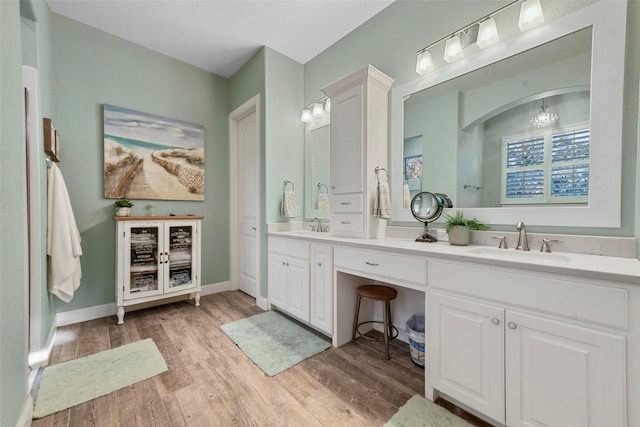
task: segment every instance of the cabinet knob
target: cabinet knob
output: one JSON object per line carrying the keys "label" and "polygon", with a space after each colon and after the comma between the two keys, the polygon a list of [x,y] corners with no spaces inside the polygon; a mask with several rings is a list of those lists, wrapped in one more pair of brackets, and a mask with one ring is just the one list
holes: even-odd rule
{"label": "cabinet knob", "polygon": [[252,227],[252,230],[257,231],[257,228],[256,227]]}
{"label": "cabinet knob", "polygon": [[492,324],[497,325],[501,324],[500,323],[500,320],[496,318],[492,318],[491,320]]}
{"label": "cabinet knob", "polygon": [[322,267],[322,263],[320,261],[319,263],[318,261],[317,266]]}
{"label": "cabinet knob", "polygon": [[517,325],[513,322],[508,322],[508,327],[511,329],[516,329]]}

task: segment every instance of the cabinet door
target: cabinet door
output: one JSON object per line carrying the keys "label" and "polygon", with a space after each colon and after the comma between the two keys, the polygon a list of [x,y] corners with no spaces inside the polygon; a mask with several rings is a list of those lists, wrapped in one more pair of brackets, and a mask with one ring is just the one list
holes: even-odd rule
{"label": "cabinet door", "polygon": [[275,253],[268,253],[268,295],[269,303],[274,305],[279,308],[287,310],[286,309],[288,305],[287,290],[287,283],[288,279],[287,270],[287,261],[285,256]]}
{"label": "cabinet door", "polygon": [[196,244],[197,234],[197,228],[196,223],[186,222],[184,223],[169,223],[165,224],[164,238],[164,263],[161,264],[166,278],[164,290],[166,293],[180,291],[191,288],[195,288],[197,283],[195,275],[197,270]]}
{"label": "cabinet door", "polygon": [[516,312],[506,311],[506,368],[507,424],[511,426],[620,426],[625,425],[626,414],[625,357],[625,338]]}
{"label": "cabinet door", "polygon": [[310,323],[322,331],[330,335],[333,335],[333,272],[332,247],[328,246],[311,245],[311,256],[310,311]]}
{"label": "cabinet door", "polygon": [[333,194],[364,192],[364,175],[363,171],[364,157],[364,118],[363,114],[364,108],[363,86],[357,86],[332,98],[331,123],[330,131],[331,135],[330,152],[331,186]]}
{"label": "cabinet door", "polygon": [[126,224],[125,228],[124,245],[124,299],[128,300],[162,294],[164,286],[163,281],[164,277],[162,269],[163,265],[162,243],[163,235],[163,225],[158,223],[142,223],[138,222],[134,224]]}
{"label": "cabinet door", "polygon": [[290,257],[287,259],[288,291],[288,304],[287,311],[301,320],[309,322],[309,261]]}
{"label": "cabinet door", "polygon": [[432,381],[432,387],[504,424],[504,331],[503,327],[504,311],[496,307],[432,292],[428,294],[431,337],[427,336],[425,345],[430,348],[426,362]]}

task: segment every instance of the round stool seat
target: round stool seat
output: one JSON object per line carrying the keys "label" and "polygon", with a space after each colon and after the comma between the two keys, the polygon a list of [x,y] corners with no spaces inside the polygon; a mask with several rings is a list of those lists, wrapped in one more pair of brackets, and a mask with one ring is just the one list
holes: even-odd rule
{"label": "round stool seat", "polygon": [[358,295],[363,298],[378,301],[390,301],[394,300],[397,296],[397,290],[393,288],[387,286],[379,285],[362,285],[357,288]]}

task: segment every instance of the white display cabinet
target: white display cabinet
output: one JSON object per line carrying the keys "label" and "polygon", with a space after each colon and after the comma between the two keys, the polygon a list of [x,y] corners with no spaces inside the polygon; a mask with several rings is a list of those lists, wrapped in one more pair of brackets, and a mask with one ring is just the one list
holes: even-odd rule
{"label": "white display cabinet", "polygon": [[124,322],[125,307],[141,304],[182,295],[195,294],[195,306],[199,305],[201,287],[200,276],[201,243],[200,241],[201,217],[191,216],[175,216],[159,217],[116,217],[117,229],[116,279],[116,296],[118,325]]}

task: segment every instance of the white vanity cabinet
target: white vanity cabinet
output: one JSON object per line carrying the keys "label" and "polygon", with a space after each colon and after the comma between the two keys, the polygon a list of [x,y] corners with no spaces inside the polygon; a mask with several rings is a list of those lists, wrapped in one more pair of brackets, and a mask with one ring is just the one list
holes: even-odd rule
{"label": "white vanity cabinet", "polygon": [[335,236],[358,237],[378,237],[382,235],[382,229],[378,219],[373,216],[373,202],[377,185],[375,167],[388,168],[388,91],[393,82],[391,78],[370,65],[326,87],[323,91],[331,100],[330,157],[331,185],[331,231]]}
{"label": "white vanity cabinet", "polygon": [[270,238],[268,240],[268,296],[270,304],[308,324],[310,317],[309,296],[310,292],[309,283],[309,246],[307,242],[292,239]]}
{"label": "white vanity cabinet", "polygon": [[427,294],[430,337],[428,351],[430,387],[501,423],[511,426],[520,425],[626,425],[626,340],[624,331],[626,324],[627,293],[625,289],[601,285],[592,280],[578,281],[561,276],[526,274],[508,269],[501,270],[462,263],[438,261],[429,263],[429,285],[432,289]]}
{"label": "white vanity cabinet", "polygon": [[118,324],[122,324],[124,317],[124,307],[187,294],[195,293],[195,305],[198,307],[201,287],[200,276],[200,266],[201,248],[200,237],[201,217],[189,216],[170,216],[168,217],[116,217],[117,231],[116,277],[115,290],[116,296]]}
{"label": "white vanity cabinet", "polygon": [[316,244],[312,244],[310,250],[311,257],[310,280],[310,322],[312,326],[329,335],[333,335],[333,249],[331,245]]}

